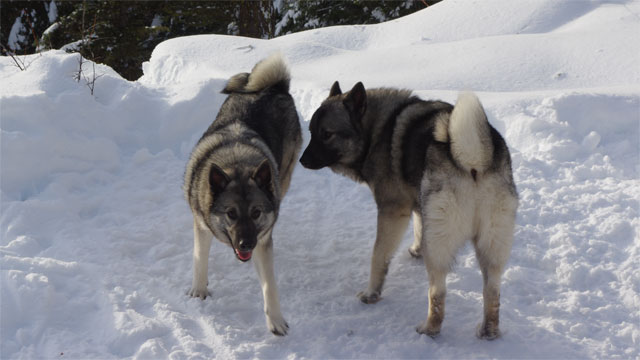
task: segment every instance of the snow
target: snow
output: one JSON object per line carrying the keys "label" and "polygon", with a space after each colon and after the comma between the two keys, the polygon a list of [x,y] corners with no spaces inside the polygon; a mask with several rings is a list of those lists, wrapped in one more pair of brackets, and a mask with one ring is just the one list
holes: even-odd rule
{"label": "snow", "polygon": [[[640,1],[464,1],[448,0],[409,16],[378,25],[317,29],[266,40],[210,35],[171,39],[157,46],[139,81],[129,82],[99,63],[94,97],[83,79],[75,81],[79,56],[55,50],[31,57],[28,71],[19,71],[8,57],[0,58],[1,169],[0,174],[1,359],[70,358],[640,358],[640,250],[639,221],[640,122]],[[274,337],[265,326],[260,288],[252,265],[239,263],[227,247],[215,241],[210,256],[209,286],[212,296],[203,301],[186,296],[192,277],[192,218],[181,191],[182,176],[191,148],[214,117],[225,97],[219,93],[229,75],[250,70],[257,61],[278,49],[288,58],[293,76],[291,88],[308,142],[307,123],[336,79],[346,91],[358,80],[369,86],[411,87],[420,97],[454,102],[459,90],[474,89],[482,101],[492,124],[503,134],[512,152],[514,175],[520,196],[514,248],[502,281],[501,338],[488,343],[473,336],[482,314],[482,279],[471,247],[463,249],[448,280],[447,313],[440,336],[434,340],[414,331],[427,316],[427,279],[424,265],[406,252],[413,238],[409,230],[391,265],[381,303],[362,305],[354,295],[366,287],[375,230],[376,207],[368,189],[330,171],[297,167],[274,234],[275,261],[282,311],[291,328],[288,337]]]}
{"label": "snow", "polygon": [[14,51],[21,50],[20,42],[23,42],[25,38],[24,32],[26,31],[21,19],[22,14],[24,14],[24,9],[19,17],[17,17],[11,28],[7,42],[8,48]]}
{"label": "snow", "polygon": [[48,15],[49,23],[53,24],[58,17],[58,13],[57,6],[55,2],[55,0],[50,0],[52,1],[48,4],[45,3],[45,7],[46,7],[48,11]]}

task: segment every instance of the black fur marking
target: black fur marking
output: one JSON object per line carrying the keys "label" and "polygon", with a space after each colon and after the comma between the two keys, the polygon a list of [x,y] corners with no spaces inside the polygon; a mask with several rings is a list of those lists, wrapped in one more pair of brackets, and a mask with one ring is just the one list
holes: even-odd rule
{"label": "black fur marking", "polygon": [[[516,197],[518,197],[517,190],[513,178],[512,171],[511,158],[506,143],[503,138],[495,128],[489,124],[492,143],[494,149],[491,167],[487,170],[504,174],[505,178],[504,177],[505,182],[509,188],[510,193]],[[508,168],[508,172],[504,170]]]}
{"label": "black fur marking", "polygon": [[[424,102],[424,101],[419,98],[415,96],[411,96],[394,108],[385,121],[385,124],[379,138],[379,143],[385,143],[391,146],[393,135],[395,131],[398,116],[410,106]],[[389,155],[391,152],[389,148]]]}
{"label": "black fur marking", "polygon": [[404,129],[405,133],[402,136],[401,148],[402,150],[401,164],[402,175],[405,181],[415,187],[419,187],[426,165],[425,157],[429,146],[435,142],[433,133],[435,125],[435,118],[443,112],[450,113],[454,107],[450,104],[438,101],[422,101],[423,112],[411,119],[409,125]]}
{"label": "black fur marking", "polygon": [[[364,147],[365,150],[358,161],[354,164],[353,168],[361,178],[366,180],[366,176],[364,176],[364,164],[368,155],[375,151],[379,151],[391,157],[392,150],[391,147],[393,135],[396,127],[397,117],[405,110],[412,105],[423,102],[424,101],[415,96],[411,96],[400,103],[393,109],[384,121],[380,132],[377,137],[376,134],[363,134],[363,138],[365,142]],[[389,158],[388,163],[391,164],[391,159]]]}
{"label": "black fur marking", "polygon": [[471,175],[475,183],[476,180],[477,182],[477,170],[475,169],[471,169]]}
{"label": "black fur marking", "polygon": [[430,144],[434,142],[433,132],[433,128],[432,124],[427,124],[421,120],[413,121],[403,138],[402,147],[401,169],[404,180],[413,186],[419,187],[420,182],[426,166],[425,161],[426,152]]}
{"label": "black fur marking", "polygon": [[286,93],[281,93],[282,89],[272,87],[256,100],[251,106],[246,117],[243,119],[247,126],[259,134],[270,150],[276,161],[278,168],[280,168],[283,160],[283,143],[279,140],[285,138],[287,131],[285,127],[286,122],[279,120],[284,117],[295,117],[298,121],[292,97]]}
{"label": "black fur marking", "polygon": [[263,91],[268,90],[273,91],[277,93],[283,94],[287,94],[288,95],[290,83],[290,79],[283,79],[279,81],[270,86],[266,89],[261,90]]}

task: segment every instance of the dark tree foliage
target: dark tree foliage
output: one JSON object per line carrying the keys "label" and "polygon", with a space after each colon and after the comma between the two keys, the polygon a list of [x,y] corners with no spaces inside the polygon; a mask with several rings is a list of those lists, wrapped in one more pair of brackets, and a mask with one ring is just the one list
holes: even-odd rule
{"label": "dark tree foliage", "polygon": [[285,2],[281,18],[283,19],[278,23],[279,34],[285,34],[310,29],[336,25],[371,24],[391,20],[425,8],[441,0],[417,0],[391,1],[387,0],[371,1],[356,0],[348,1],[306,0],[308,1],[295,1]]}
{"label": "dark tree foliage", "polygon": [[237,34],[243,36],[259,38],[271,38],[275,36],[275,29],[277,18],[279,13],[272,1],[266,0],[258,1],[238,1],[237,15],[234,20],[237,25]]}
{"label": "dark tree foliage", "polygon": [[141,63],[148,60],[154,47],[162,41],[175,37],[198,34],[219,33],[226,33],[229,14],[234,10],[228,2],[196,1],[187,2],[179,1],[83,1],[68,14],[59,16],[60,25],[50,37],[49,42],[54,49],[81,39],[85,40],[68,50],[77,50],[86,58],[109,65],[126,79],[133,80],[142,75]]}
{"label": "dark tree foliage", "polygon": [[359,24],[369,24],[394,19],[424,8],[441,0],[430,0],[322,1],[318,0],[298,1],[277,0],[201,1],[119,1],[113,0],[58,1],[44,0],[23,1],[1,0],[0,5],[0,42],[3,54],[28,54],[47,49],[61,49],[80,52],[85,58],[109,65],[126,79],[135,80],[142,74],[141,63],[148,60],[154,47],[162,41],[176,37],[199,34],[227,34],[261,38],[268,38],[308,29],[334,25]]}
{"label": "dark tree foliage", "polygon": [[[17,54],[31,54],[37,51],[37,49],[41,35],[52,23],[49,18],[49,14],[51,1],[24,1],[2,0],[0,4],[0,43],[2,46],[2,54],[5,55],[5,51],[10,50]],[[9,36],[14,25],[16,28],[15,38],[10,42]]]}

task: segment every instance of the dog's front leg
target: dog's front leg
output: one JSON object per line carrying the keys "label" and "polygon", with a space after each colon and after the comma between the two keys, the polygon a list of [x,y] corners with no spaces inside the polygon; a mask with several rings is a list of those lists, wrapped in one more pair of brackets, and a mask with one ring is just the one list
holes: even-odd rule
{"label": "dog's front leg", "polygon": [[273,334],[281,336],[286,335],[289,327],[281,313],[276,283],[273,266],[273,253],[271,236],[269,236],[269,240],[266,242],[259,241],[254,251],[254,259],[255,265],[260,281],[263,294],[264,304],[264,310],[266,317],[267,326]]}
{"label": "dog's front leg", "polygon": [[381,298],[381,293],[390,262],[406,230],[410,216],[408,211],[388,211],[385,209],[379,209],[377,223],[377,233],[371,263],[371,270],[368,290],[358,293],[358,298],[364,303],[370,304],[378,302]]}
{"label": "dog's front leg", "polygon": [[198,297],[204,300],[209,294],[207,287],[208,283],[208,258],[213,235],[206,229],[200,227],[197,220],[194,218],[194,242],[193,261],[194,267],[192,286],[187,294],[193,297]]}

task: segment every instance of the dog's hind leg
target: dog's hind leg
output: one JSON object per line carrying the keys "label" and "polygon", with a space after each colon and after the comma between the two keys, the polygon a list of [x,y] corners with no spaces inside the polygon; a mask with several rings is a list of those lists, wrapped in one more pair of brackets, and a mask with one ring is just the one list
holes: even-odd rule
{"label": "dog's hind leg", "polygon": [[269,239],[265,242],[259,241],[254,251],[254,259],[255,267],[259,277],[264,299],[264,309],[267,325],[269,329],[273,334],[281,336],[286,335],[289,327],[281,313],[276,282],[274,273],[273,262],[273,251],[271,235],[269,233]]}
{"label": "dog's hind leg", "polygon": [[500,336],[499,325],[500,291],[500,285],[502,269],[500,266],[486,265],[481,267],[484,285],[483,290],[484,312],[484,317],[483,321],[478,327],[476,335],[482,339],[493,340]]}
{"label": "dog's hind leg", "polygon": [[381,299],[380,297],[390,262],[406,230],[409,220],[409,212],[397,211],[385,211],[384,209],[378,211],[377,232],[371,263],[371,271],[368,289],[357,294],[358,298],[364,303],[370,304],[375,303]]}
{"label": "dog's hind leg", "polygon": [[199,226],[198,222],[194,217],[194,240],[193,263],[193,275],[192,286],[187,294],[193,297],[198,297],[204,300],[209,294],[207,287],[208,281],[208,258],[213,235],[206,229]]}
{"label": "dog's hind leg", "polygon": [[498,201],[502,198],[496,195],[497,201],[488,208],[492,210],[484,216],[480,215],[480,226],[478,234],[474,239],[476,254],[483,276],[484,319],[477,329],[477,337],[492,340],[500,336],[499,325],[500,291],[501,275],[509,256],[512,244],[517,200],[510,196],[502,197],[503,201]]}
{"label": "dog's hind leg", "polygon": [[422,230],[422,221],[421,216],[416,210],[412,214],[413,227],[414,235],[414,240],[413,244],[409,248],[409,252],[411,256],[415,258],[419,258],[422,256],[421,251],[423,231]]}
{"label": "dog's hind leg", "polygon": [[428,272],[429,284],[428,295],[429,299],[428,318],[416,330],[420,333],[433,337],[439,334],[445,314],[446,276],[455,261],[455,256],[458,250],[469,237],[471,230],[471,219],[470,215],[473,210],[465,204],[460,204],[456,199],[455,193],[451,191],[443,191],[430,195],[424,199],[423,214],[423,242],[422,254]]}
{"label": "dog's hind leg", "polygon": [[446,284],[446,276],[449,268],[432,266],[427,265],[429,282],[428,299],[429,303],[428,310],[428,316],[426,321],[416,328],[416,332],[433,337],[439,335],[445,312]]}

